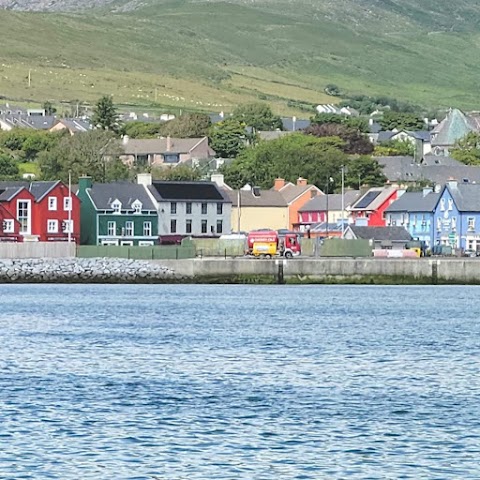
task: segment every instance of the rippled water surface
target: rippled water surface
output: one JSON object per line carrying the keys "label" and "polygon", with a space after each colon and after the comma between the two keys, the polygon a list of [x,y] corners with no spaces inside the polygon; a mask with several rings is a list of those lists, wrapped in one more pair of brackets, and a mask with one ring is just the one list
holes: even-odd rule
{"label": "rippled water surface", "polygon": [[122,480],[127,479],[255,479],[480,479],[480,288],[468,287],[232,286],[137,286],[23,285],[0,287],[0,479]]}

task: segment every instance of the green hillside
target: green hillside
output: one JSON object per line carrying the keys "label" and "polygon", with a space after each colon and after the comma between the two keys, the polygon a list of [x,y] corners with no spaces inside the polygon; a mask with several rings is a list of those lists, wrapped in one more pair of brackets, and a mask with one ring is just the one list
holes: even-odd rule
{"label": "green hillside", "polygon": [[[12,99],[69,101],[78,99],[92,102],[104,93],[112,93],[117,102],[169,109],[229,110],[238,103],[260,99],[270,101],[277,112],[288,114],[299,113],[298,105],[336,101],[322,92],[326,84],[333,83],[350,93],[383,94],[427,105],[478,108],[479,65],[477,61],[480,36],[476,26],[480,15],[480,8],[474,1],[417,0],[273,1],[246,2],[239,0],[230,2],[175,0],[169,1],[151,0],[138,9],[132,9],[132,2],[118,1],[113,5],[77,14],[16,12],[1,10],[2,44],[0,51],[0,94]],[[31,87],[28,86],[28,70],[31,70]]]}

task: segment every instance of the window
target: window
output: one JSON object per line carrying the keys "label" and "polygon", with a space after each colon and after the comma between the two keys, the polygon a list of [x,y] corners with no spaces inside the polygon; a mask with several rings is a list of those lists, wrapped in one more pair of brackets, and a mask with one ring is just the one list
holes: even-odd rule
{"label": "window", "polygon": [[207,203],[202,203],[201,206],[201,213],[202,215],[206,215],[207,213]]}
{"label": "window", "polygon": [[125,235],[130,237],[133,236],[134,236],[134,222],[132,221],[126,221],[125,224]]}
{"label": "window", "polygon": [[62,222],[62,231],[65,233],[73,233],[73,220],[66,220]]}
{"label": "window", "polygon": [[143,236],[151,236],[152,234],[152,226],[151,222],[144,222],[143,225]]}
{"label": "window", "polygon": [[441,219],[439,218],[437,218],[437,230],[440,231],[442,226]]}
{"label": "window", "polygon": [[116,222],[112,221],[109,221],[107,224],[107,235],[111,236],[115,236],[116,234]]}
{"label": "window", "polygon": [[10,219],[6,220],[3,220],[2,224],[4,233],[14,233],[14,220]]}
{"label": "window", "polygon": [[167,163],[178,163],[180,159],[179,156],[179,154],[165,154],[164,157],[164,162]]}
{"label": "window", "polygon": [[445,211],[445,200],[446,199],[442,198],[440,204],[440,209],[441,211]]}
{"label": "window", "polygon": [[112,206],[114,213],[120,214],[121,212],[121,202],[117,201],[119,200],[114,200],[116,201],[112,202]]}
{"label": "window", "polygon": [[50,233],[58,233],[58,220],[47,220],[47,232]]}
{"label": "window", "polygon": [[154,242],[152,241],[139,241],[138,244],[138,246],[153,246],[154,244]]}
{"label": "window", "polygon": [[17,219],[20,223],[20,233],[30,233],[30,201],[18,201],[17,206]]}
{"label": "window", "polygon": [[201,223],[201,233],[207,233],[207,220],[202,220]]}
{"label": "window", "polygon": [[186,233],[190,234],[191,232],[192,234],[192,221],[191,219],[187,219],[186,222]]}
{"label": "window", "polygon": [[171,202],[170,207],[170,213],[172,214],[176,214],[177,212],[177,203],[175,202]]}
{"label": "window", "polygon": [[475,230],[475,217],[468,217],[468,230]]}
{"label": "window", "polygon": [[217,215],[222,215],[223,213],[223,204],[221,203],[217,203]]}
{"label": "window", "polygon": [[456,217],[452,217],[451,222],[452,220],[451,227],[452,225],[452,230],[456,230]]}
{"label": "window", "polygon": [[448,200],[448,209],[449,211],[453,210],[453,201],[450,197]]}
{"label": "window", "polygon": [[186,213],[187,215],[192,214],[192,204],[191,202],[187,202],[186,205]]}
{"label": "window", "polygon": [[216,229],[217,233],[221,234],[223,231],[223,221],[221,220],[217,220]]}
{"label": "window", "polygon": [[132,204],[133,209],[135,214],[140,214],[142,210],[142,203],[137,200]]}
{"label": "window", "polygon": [[71,206],[71,197],[64,197],[63,202],[63,207],[64,211],[70,211],[72,207]]}
{"label": "window", "polygon": [[48,197],[48,210],[51,211],[56,211],[57,209],[57,198],[55,197]]}
{"label": "window", "polygon": [[176,219],[172,219],[171,221],[170,228],[170,232],[172,233],[176,233],[177,229],[177,221]]}

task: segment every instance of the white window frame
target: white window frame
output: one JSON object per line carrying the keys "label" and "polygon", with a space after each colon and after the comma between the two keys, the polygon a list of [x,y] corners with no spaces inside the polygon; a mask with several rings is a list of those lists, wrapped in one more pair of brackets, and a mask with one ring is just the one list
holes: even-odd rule
{"label": "white window frame", "polygon": [[474,231],[475,229],[475,217],[468,217],[468,222],[467,229],[471,231]]}
{"label": "white window frame", "polygon": [[115,214],[120,214],[121,212],[122,205],[120,201],[116,200],[111,204],[113,210]]}
{"label": "white window frame", "polygon": [[125,224],[125,236],[129,237],[133,237],[134,236],[135,226],[133,221],[126,221]]}
{"label": "white window frame", "polygon": [[47,222],[47,233],[58,233],[59,231],[59,224],[58,220],[54,219],[48,219]]}
{"label": "white window frame", "polygon": [[[20,233],[29,235],[31,232],[31,199],[24,200],[26,199],[22,199],[17,201],[17,219],[20,223]],[[20,204],[25,204],[26,208],[27,216],[20,216]],[[22,220],[26,220],[26,222],[22,224]]]}
{"label": "white window frame", "polygon": [[141,214],[142,210],[142,204],[140,201],[136,200],[137,201],[133,202],[132,207],[134,211],[134,214]]}
{"label": "white window frame", "polygon": [[456,230],[457,223],[457,219],[456,217],[452,217],[451,222],[451,226],[452,230]]}
{"label": "white window frame", "polygon": [[68,196],[63,198],[63,207],[64,211],[71,211],[72,209],[72,197]]}
{"label": "white window frame", "polygon": [[453,210],[453,199],[449,198],[448,201],[448,210],[451,211]]}
{"label": "white window frame", "polygon": [[3,233],[14,233],[15,231],[15,227],[14,220],[12,219],[4,219],[3,222],[5,222],[5,228],[3,229]]}
{"label": "white window frame", "polygon": [[152,236],[152,222],[148,221],[144,221],[146,222],[143,222],[143,235],[144,237],[148,237]]}
{"label": "white window frame", "polygon": [[[108,221],[107,224],[107,235],[110,236],[116,236],[116,222],[114,221]],[[113,234],[112,232],[113,230]]]}
{"label": "white window frame", "polygon": [[443,197],[440,202],[440,209],[441,211],[445,211],[445,200]]}
{"label": "white window frame", "polygon": [[65,233],[73,233],[73,228],[74,222],[71,218],[71,220],[66,219],[68,220],[64,220],[63,222],[65,229],[62,231]]}
{"label": "white window frame", "polygon": [[154,244],[154,242],[152,241],[139,241],[138,244],[138,246],[144,247],[153,246]]}
{"label": "white window frame", "polygon": [[102,240],[101,243],[102,246],[118,246],[118,240]]}
{"label": "white window frame", "polygon": [[48,197],[48,210],[51,211],[56,211],[57,209],[57,197]]}

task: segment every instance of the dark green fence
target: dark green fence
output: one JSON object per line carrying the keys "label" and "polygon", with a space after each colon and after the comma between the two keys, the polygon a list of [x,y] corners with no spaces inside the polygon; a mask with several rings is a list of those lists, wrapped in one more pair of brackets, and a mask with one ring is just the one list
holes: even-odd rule
{"label": "dark green fence", "polygon": [[154,246],[150,247],[128,246],[79,246],[77,249],[77,256],[84,258],[99,258],[103,257],[116,258],[123,258],[139,260],[153,260],[176,259],[181,259],[194,258],[196,254],[194,245],[181,246]]}

